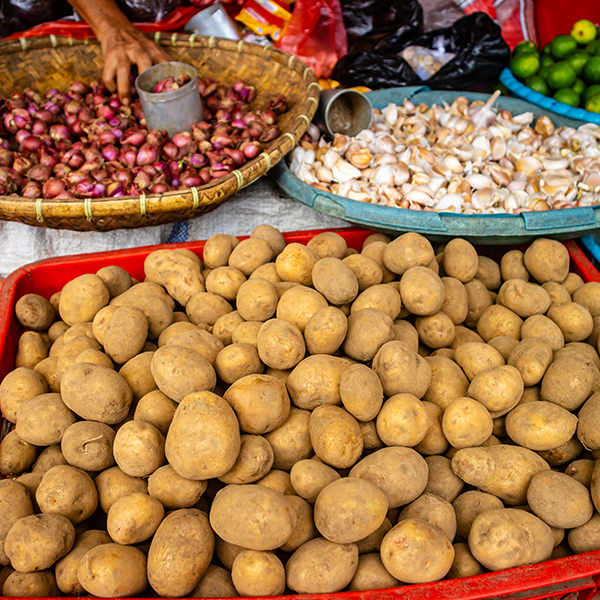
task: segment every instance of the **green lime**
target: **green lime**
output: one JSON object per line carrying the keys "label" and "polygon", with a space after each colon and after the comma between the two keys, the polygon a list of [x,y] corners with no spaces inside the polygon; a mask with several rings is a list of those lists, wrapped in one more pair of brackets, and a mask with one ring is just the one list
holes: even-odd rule
{"label": "green lime", "polygon": [[584,19],[576,22],[573,26],[570,33],[573,38],[580,44],[586,44],[590,42],[596,38],[597,31],[595,25],[589,20]]}
{"label": "green lime", "polygon": [[494,87],[492,91],[500,90],[501,94],[507,96],[511,96],[512,94],[511,92],[502,82],[498,81]]}
{"label": "green lime", "polygon": [[566,88],[572,86],[577,76],[576,72],[572,66],[568,61],[561,61],[550,67],[546,80],[549,86],[554,89]]}
{"label": "green lime", "polygon": [[551,67],[551,65],[549,65],[547,66],[541,67],[537,74],[545,80],[546,80]]}
{"label": "green lime", "polygon": [[600,94],[594,94],[585,104],[585,110],[596,113],[600,113]]}
{"label": "green lime", "polygon": [[540,60],[541,67],[550,66],[556,63],[555,62],[549,55],[543,55]]}
{"label": "green lime", "polygon": [[576,78],[575,82],[573,83],[572,88],[574,90],[581,96],[586,88],[585,84],[580,78]]}
{"label": "green lime", "polygon": [[533,75],[525,81],[525,85],[531,89],[541,94],[545,95],[549,95],[549,88],[545,81],[541,76],[537,75]]}
{"label": "green lime", "polygon": [[528,53],[521,53],[513,58],[510,63],[510,69],[517,78],[524,80],[537,73],[540,67],[540,62],[538,54]]}
{"label": "green lime", "polygon": [[513,51],[513,57],[524,52],[527,53],[527,52],[531,53],[532,52],[538,54],[539,52],[537,46],[533,41],[523,40],[516,45]]}
{"label": "green lime", "polygon": [[583,70],[583,75],[586,80],[590,83],[600,83],[600,56],[594,56],[588,60]]}
{"label": "green lime", "polygon": [[587,87],[584,93],[583,97],[584,103],[585,103],[593,96],[599,93],[600,93],[600,84],[594,84],[588,87]]}
{"label": "green lime", "polygon": [[577,48],[577,41],[572,36],[564,34],[558,34],[550,43],[550,51],[552,56],[556,59],[563,59],[571,52]]}
{"label": "green lime", "polygon": [[587,52],[591,55],[600,56],[600,39],[596,39],[589,43],[586,47]]}
{"label": "green lime", "polygon": [[548,44],[546,44],[542,50],[542,56],[551,56],[551,47],[549,42]]}
{"label": "green lime", "polygon": [[580,74],[590,57],[588,53],[584,50],[577,49],[569,54],[566,60],[570,62],[577,74]]}
{"label": "green lime", "polygon": [[553,98],[559,102],[562,102],[571,106],[576,107],[580,104],[580,96],[576,91],[571,88],[565,87],[567,88],[561,88],[555,92]]}

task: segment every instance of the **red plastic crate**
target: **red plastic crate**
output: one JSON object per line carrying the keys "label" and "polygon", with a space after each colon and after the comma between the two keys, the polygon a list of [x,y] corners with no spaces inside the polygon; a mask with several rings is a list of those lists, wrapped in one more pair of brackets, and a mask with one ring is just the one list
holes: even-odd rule
{"label": "red plastic crate", "polygon": [[[505,600],[533,600],[545,598],[591,600],[600,590],[600,550],[537,564],[460,579],[451,579],[425,584],[408,585],[396,588],[366,592],[341,592],[332,594],[279,596],[283,600],[434,600],[445,599],[475,600],[501,597]],[[187,248],[202,257],[205,241],[149,246],[126,250],[53,258],[32,263],[14,271],[0,287],[0,380],[13,368],[18,340],[23,330],[14,314],[14,304],[25,294],[36,293],[48,298],[73,278],[86,273],[93,273],[105,266],[116,265],[126,269],[135,279],[144,280],[143,262],[147,255],[155,250],[165,248]],[[581,276],[584,281],[600,281],[600,274],[574,242],[565,241],[571,260],[571,270]],[[364,241],[373,231],[354,228],[332,229],[344,237],[349,247],[360,250]],[[306,243],[324,230],[284,233],[286,243]],[[510,247],[481,247],[479,251],[496,259],[500,258]],[[273,600],[272,596],[259,600]]]}

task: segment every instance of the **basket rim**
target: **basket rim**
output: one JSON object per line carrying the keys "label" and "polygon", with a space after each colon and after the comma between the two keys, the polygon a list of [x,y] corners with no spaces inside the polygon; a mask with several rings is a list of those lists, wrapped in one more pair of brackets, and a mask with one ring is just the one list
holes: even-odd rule
{"label": "basket rim", "polygon": [[[232,195],[264,175],[293,149],[308,127],[317,109],[321,89],[313,70],[295,56],[275,48],[271,45],[263,46],[247,42],[189,34],[156,32],[152,37],[158,45],[185,48],[216,49],[238,55],[247,54],[275,62],[300,75],[304,86],[304,98],[297,106],[299,112],[292,127],[278,136],[255,158],[249,161],[228,175],[204,185],[183,190],[174,190],[159,194],[144,194],[114,198],[52,200],[41,198],[34,201],[20,196],[0,196],[0,220],[36,219],[41,226],[47,219],[94,220],[106,217],[122,217],[169,213],[197,209],[202,206],[219,205]],[[88,38],[80,39],[51,35],[32,38],[19,38],[0,41],[0,56],[24,51],[79,46],[100,45],[97,40]]]}
{"label": "basket rim", "polygon": [[500,75],[500,81],[512,92],[519,98],[523,99],[542,108],[552,111],[560,115],[574,119],[590,123],[600,124],[600,115],[578,107],[573,107],[565,103],[557,101],[553,98],[544,95],[526,86],[517,80],[509,68],[505,68]]}

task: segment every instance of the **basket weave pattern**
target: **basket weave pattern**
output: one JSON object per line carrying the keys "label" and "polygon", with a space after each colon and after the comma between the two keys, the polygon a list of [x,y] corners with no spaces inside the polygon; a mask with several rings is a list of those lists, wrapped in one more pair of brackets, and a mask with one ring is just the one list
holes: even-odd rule
{"label": "basket weave pattern", "polygon": [[[197,68],[199,77],[213,77],[230,86],[239,78],[256,87],[257,97],[251,105],[256,109],[264,109],[272,98],[283,92],[287,98],[289,110],[277,120],[282,134],[266,146],[261,154],[232,173],[206,185],[188,190],[117,198],[76,200],[32,200],[15,196],[0,196],[0,219],[22,222],[29,225],[83,231],[103,231],[159,225],[199,216],[216,208],[235,193],[264,174],[290,151],[306,130],[317,108],[320,88],[313,71],[294,56],[273,48],[218,38],[176,34],[155,34],[154,41],[165,47],[174,60],[190,63]],[[101,78],[103,60],[99,44],[95,40],[49,37],[0,41],[0,95],[7,96],[26,87],[35,87],[42,93],[54,88],[64,91],[73,80],[88,81]]]}

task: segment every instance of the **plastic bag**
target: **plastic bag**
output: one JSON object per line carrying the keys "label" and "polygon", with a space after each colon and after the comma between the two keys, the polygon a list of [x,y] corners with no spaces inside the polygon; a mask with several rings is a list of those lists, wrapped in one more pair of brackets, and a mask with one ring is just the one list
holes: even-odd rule
{"label": "plastic bag", "polygon": [[16,27],[21,24],[27,27],[49,21],[55,20],[70,14],[74,11],[67,2],[63,0],[0,0],[0,26],[13,29],[9,33],[18,30]]}
{"label": "plastic bag", "polygon": [[276,48],[294,54],[312,68],[318,77],[329,77],[337,61],[347,53],[347,39],[341,12],[340,0],[296,0],[291,18],[281,40],[275,44]]}
{"label": "plastic bag", "polygon": [[183,0],[117,0],[117,5],[130,21],[135,22],[157,22],[163,19],[177,8],[183,4]]}
{"label": "plastic bag", "polygon": [[379,41],[393,34],[399,39],[403,37],[413,37],[423,32],[423,9],[417,0],[394,0],[390,2],[383,2],[379,0],[341,0],[342,10],[348,41],[348,52],[364,51],[372,49]]}
{"label": "plastic bag", "polygon": [[[436,30],[409,40],[393,35],[383,40],[371,52],[355,52],[338,61],[332,76],[345,87],[362,85],[374,89],[388,88],[393,87],[426,85],[433,89],[478,90],[496,82],[500,73],[510,60],[510,49],[502,37],[500,27],[485,13],[475,13],[458,20],[452,27]],[[441,49],[456,55],[445,65],[424,83],[401,56],[402,50],[411,45]]]}

